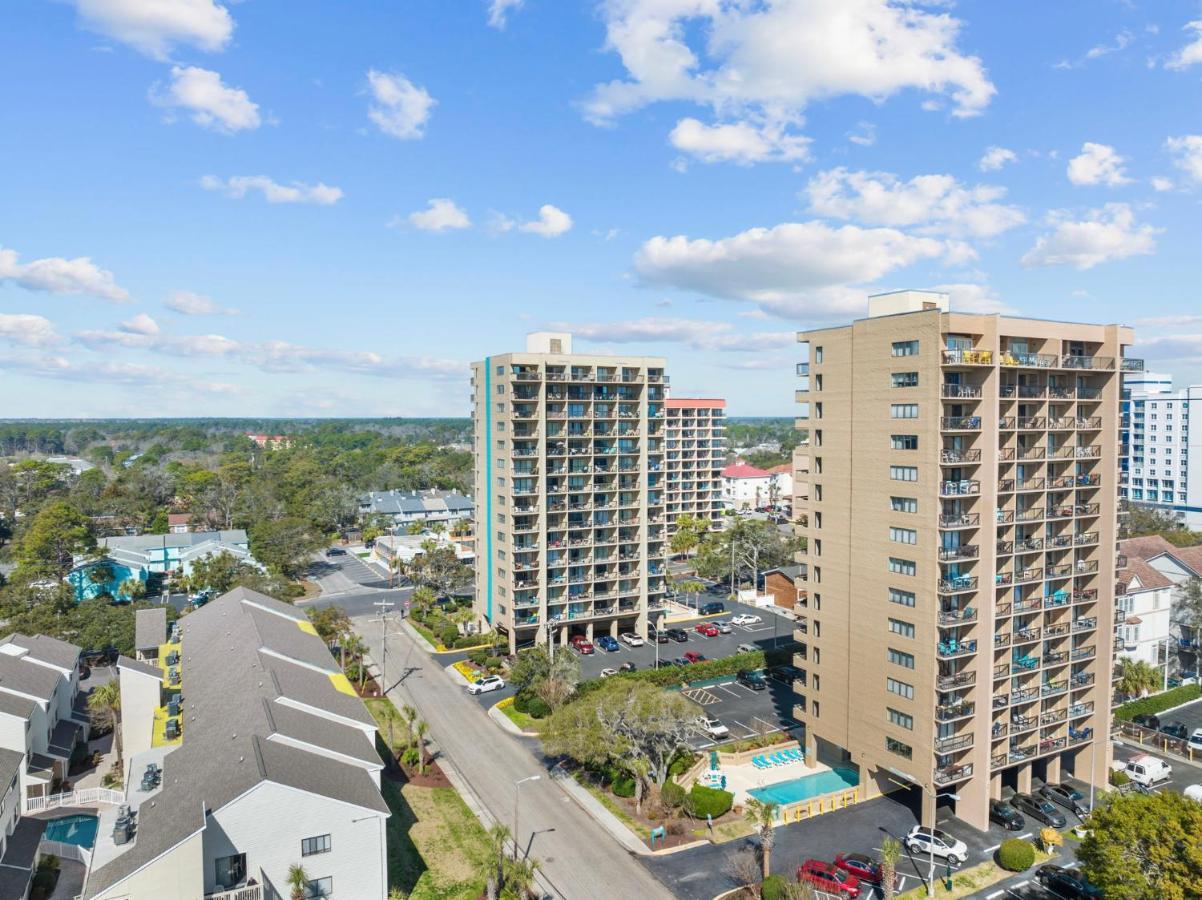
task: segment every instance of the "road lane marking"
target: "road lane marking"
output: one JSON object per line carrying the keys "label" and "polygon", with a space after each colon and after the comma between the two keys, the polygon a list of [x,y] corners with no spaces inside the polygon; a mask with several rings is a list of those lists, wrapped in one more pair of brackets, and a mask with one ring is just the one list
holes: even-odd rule
{"label": "road lane marking", "polygon": [[985,848],[982,852],[987,853],[992,853],[1000,848],[1000,844]]}
{"label": "road lane marking", "polygon": [[986,900],[994,900],[1006,892],[1003,890],[998,890],[986,896]]}
{"label": "road lane marking", "polygon": [[1032,837],[1032,832],[1022,834],[1017,838],[1021,840],[1028,839]]}

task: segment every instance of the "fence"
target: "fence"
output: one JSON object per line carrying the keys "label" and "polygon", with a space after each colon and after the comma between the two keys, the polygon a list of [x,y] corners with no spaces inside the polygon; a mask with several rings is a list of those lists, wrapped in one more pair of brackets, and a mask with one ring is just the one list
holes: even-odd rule
{"label": "fence", "polygon": [[52,855],[60,859],[82,863],[86,867],[90,867],[91,863],[92,853],[90,849],[75,844],[51,840],[43,839],[39,843],[39,854],[43,856]]}
{"label": "fence", "polygon": [[817,815],[854,805],[860,801],[859,789],[856,788],[815,797],[809,800],[793,804],[782,806],[779,812],[779,819],[780,823],[799,822]]}
{"label": "fence", "polygon": [[121,792],[104,788],[90,788],[77,791],[64,792],[47,796],[26,798],[25,813],[31,813],[63,807],[83,806],[102,803],[118,805],[124,802],[124,796]]}

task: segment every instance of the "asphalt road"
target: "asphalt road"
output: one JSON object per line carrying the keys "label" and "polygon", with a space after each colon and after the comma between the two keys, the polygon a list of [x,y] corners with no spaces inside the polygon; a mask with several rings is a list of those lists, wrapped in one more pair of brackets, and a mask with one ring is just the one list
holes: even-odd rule
{"label": "asphalt road", "polygon": [[396,603],[393,612],[402,613],[412,593],[412,586],[389,588],[389,580],[377,569],[350,553],[331,556],[316,554],[308,574],[321,588],[322,594],[316,598],[298,602],[299,606],[319,608],[330,605],[339,605],[352,617],[379,614],[376,602],[387,601]]}
{"label": "asphalt road", "polygon": [[[388,696],[398,703],[408,702],[418,710],[439,750],[453,761],[484,805],[497,819],[512,828],[518,780],[538,776],[520,787],[521,811],[519,841],[539,862],[540,868],[559,895],[572,900],[623,898],[658,900],[672,896],[657,879],[550,780],[546,761],[535,756],[517,739],[498,728],[442,669],[446,663],[424,653],[408,635],[394,629],[387,635]],[[353,619],[356,628],[367,643],[373,660],[381,660],[381,628],[360,617]]]}

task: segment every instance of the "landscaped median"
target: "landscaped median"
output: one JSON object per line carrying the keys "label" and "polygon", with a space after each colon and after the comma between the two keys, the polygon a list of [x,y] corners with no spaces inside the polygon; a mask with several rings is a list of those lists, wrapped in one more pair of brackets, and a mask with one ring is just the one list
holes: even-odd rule
{"label": "landscaped median", "polygon": [[530,736],[536,736],[539,732],[539,722],[528,713],[515,709],[515,697],[511,696],[502,700],[495,707],[504,715],[524,734]]}
{"label": "landscaped median", "polygon": [[[992,860],[964,869],[952,872],[949,889],[946,866],[936,862],[935,896],[950,900],[972,897],[990,886],[1010,878],[1015,874],[1049,862],[1055,858],[1053,854],[1046,853],[1028,841],[1012,839],[1003,843]],[[928,896],[926,885],[921,885],[899,895],[899,900],[915,900]],[[922,861],[926,857],[919,857],[918,862]]]}

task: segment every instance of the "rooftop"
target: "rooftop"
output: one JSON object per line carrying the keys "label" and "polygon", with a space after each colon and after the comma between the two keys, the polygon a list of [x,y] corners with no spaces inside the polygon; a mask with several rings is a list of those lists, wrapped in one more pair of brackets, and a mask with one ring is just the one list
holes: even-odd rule
{"label": "rooftop", "polygon": [[150,534],[131,536],[115,536],[102,538],[100,544],[107,549],[143,552],[151,549],[192,547],[211,542],[218,542],[228,544],[245,544],[249,541],[246,533],[243,529],[218,530],[186,533]]}
{"label": "rooftop", "polygon": [[739,479],[742,478],[766,478],[770,477],[770,472],[758,468],[744,463],[735,463],[726,466],[722,471],[722,477],[727,478]]}
{"label": "rooftop", "polygon": [[140,609],[135,612],[135,650],[148,650],[155,649],[166,639],[167,631],[167,612],[164,606],[150,609]]}

